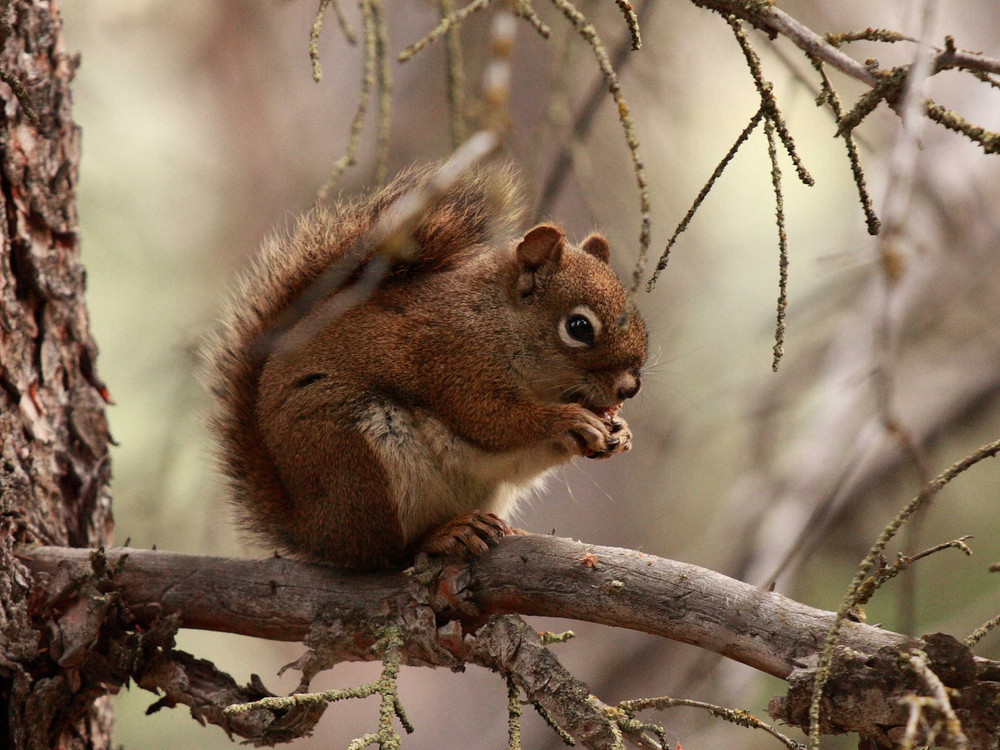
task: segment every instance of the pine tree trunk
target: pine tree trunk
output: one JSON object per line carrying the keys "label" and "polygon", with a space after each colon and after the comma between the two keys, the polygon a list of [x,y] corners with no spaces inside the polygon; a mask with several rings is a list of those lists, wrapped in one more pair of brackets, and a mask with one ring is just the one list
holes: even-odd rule
{"label": "pine tree trunk", "polygon": [[[57,2],[9,0],[3,4],[0,51],[0,209],[0,434],[3,443],[0,459],[0,748],[109,748],[112,712],[102,687],[80,677],[71,653],[52,647],[56,630],[38,616],[38,602],[30,598],[30,576],[13,555],[14,544],[27,542],[92,547],[110,542],[112,519],[107,485],[109,477],[108,434],[103,400],[107,393],[95,375],[96,348],[91,338],[83,297],[85,274],[79,260],[76,190],[80,153],[80,129],[71,121],[71,85],[77,61],[64,50]],[[22,84],[38,121],[29,119],[24,98],[16,94]]]}

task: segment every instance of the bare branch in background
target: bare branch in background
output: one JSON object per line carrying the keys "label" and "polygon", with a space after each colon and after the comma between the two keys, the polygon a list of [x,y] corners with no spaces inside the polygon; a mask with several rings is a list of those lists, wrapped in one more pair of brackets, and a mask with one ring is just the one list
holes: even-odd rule
{"label": "bare branch in background", "polygon": [[[912,466],[920,482],[925,485],[931,480],[931,471],[912,430],[896,408],[895,399],[896,366],[900,322],[893,314],[893,297],[901,276],[906,272],[906,258],[903,248],[911,215],[921,139],[925,124],[922,109],[927,81],[932,72],[929,50],[917,45],[906,81],[906,87],[897,108],[902,120],[888,162],[887,187],[883,202],[883,229],[876,244],[880,265],[882,285],[879,314],[872,321],[875,330],[872,354],[872,384],[878,413],[886,436],[899,442],[901,454]],[[904,625],[913,627],[915,604],[915,572],[904,577],[900,605]],[[925,0],[918,6],[920,19],[918,33],[919,38],[930,38],[934,31],[938,4],[933,0]],[[921,513],[907,528],[908,541],[913,548],[920,544]]]}
{"label": "bare branch in background", "polygon": [[[370,299],[388,272],[393,259],[410,252],[410,237],[422,218],[464,174],[497,151],[502,144],[502,135],[508,124],[508,106],[510,94],[510,63],[514,39],[513,13],[505,9],[497,9],[491,29],[491,57],[483,73],[481,88],[482,101],[481,128],[469,138],[421,185],[400,197],[381,214],[375,227],[357,239],[349,250],[309,285],[255,342],[256,355],[262,359],[274,351],[284,355],[291,354],[348,310]],[[372,0],[361,0],[366,29],[366,47],[373,54],[366,56],[366,80],[370,71],[383,94],[392,86],[387,67],[387,40],[381,7]],[[383,146],[378,164],[384,164],[387,157],[389,108],[387,96],[380,96],[380,142]],[[445,33],[458,22],[461,11],[443,19],[436,32]],[[355,117],[355,124],[364,113],[368,95],[363,87],[362,102]],[[360,270],[360,275],[349,287],[342,289],[342,285]],[[344,158],[353,161],[351,148]],[[324,190],[333,187],[332,179]]]}
{"label": "bare branch in background", "polygon": [[[814,302],[805,304],[803,324],[816,328],[827,318],[830,332],[809,348],[784,380],[762,383],[746,400],[761,412],[752,421],[764,431],[771,422],[766,415],[810,397],[816,405],[806,421],[777,447],[777,456],[756,461],[756,467],[734,486],[728,506],[739,509],[746,525],[738,535],[750,545],[725,570],[756,583],[791,585],[795,572],[835,524],[866,498],[866,491],[898,470],[906,456],[897,437],[886,433],[880,416],[872,411],[871,363],[877,340],[871,321],[878,319],[884,293],[881,273],[852,284],[854,274],[839,274]],[[948,250],[914,252],[907,257],[905,274],[894,288],[893,313],[900,349],[895,368],[895,409],[904,416],[915,445],[922,446],[932,442],[1000,392],[1000,371],[996,366],[996,343],[974,334],[1000,315],[1000,299],[994,281],[1000,271],[1000,261],[993,249],[1000,238],[995,229],[975,222],[983,211],[972,195],[942,199],[935,185],[940,165],[930,163],[922,168],[916,189],[915,231],[923,244]],[[768,445],[764,432],[752,438],[755,445]]]}
{"label": "bare branch in background", "polygon": [[[539,204],[534,213],[535,221],[540,221],[551,211],[563,189],[567,178],[573,165],[573,144],[585,142],[593,125],[596,114],[606,97],[607,85],[602,74],[591,86],[579,108],[564,142],[544,182],[539,194]],[[621,74],[625,67],[632,58],[629,53],[633,50],[631,38],[621,39],[611,53],[610,60],[612,68]],[[640,24],[648,24],[656,4],[650,0],[638,0],[636,13]]]}

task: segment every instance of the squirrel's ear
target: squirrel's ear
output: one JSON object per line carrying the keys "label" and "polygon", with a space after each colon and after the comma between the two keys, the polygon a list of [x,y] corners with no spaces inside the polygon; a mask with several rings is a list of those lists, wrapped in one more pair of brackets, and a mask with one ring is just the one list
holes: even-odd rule
{"label": "squirrel's ear", "polygon": [[565,243],[565,234],[558,228],[551,225],[544,224],[535,227],[527,233],[517,247],[517,258],[523,271],[534,271],[550,263],[556,264],[560,261]]}
{"label": "squirrel's ear", "polygon": [[596,233],[588,236],[581,245],[581,249],[606,264],[610,262],[610,246],[608,240],[601,235]]}

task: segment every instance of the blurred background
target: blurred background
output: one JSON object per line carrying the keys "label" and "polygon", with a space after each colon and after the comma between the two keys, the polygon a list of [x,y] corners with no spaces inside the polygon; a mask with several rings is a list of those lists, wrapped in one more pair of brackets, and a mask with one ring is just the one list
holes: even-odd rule
{"label": "blurred background", "polygon": [[[751,33],[816,187],[804,188],[784,158],[790,270],[786,357],[777,375],[770,368],[778,269],[774,203],[764,134],[753,134],[677,244],[657,288],[639,301],[651,329],[652,359],[641,395],[624,411],[635,433],[635,450],[610,462],[575,462],[516,522],[524,528],[645,551],[717,569],[822,608],[836,608],[857,565],[880,530],[929,478],[1000,433],[1000,159],[935,125],[922,130],[904,232],[892,246],[902,276],[888,290],[830,114],[815,107],[816,79],[810,66],[785,39],[772,44]],[[263,555],[235,535],[204,423],[210,401],[197,379],[198,350],[235,278],[268,232],[279,231],[311,203],[345,145],[360,86],[361,50],[346,44],[331,13],[320,44],[324,80],[312,82],[307,47],[314,2],[134,0],[128,3],[68,2],[63,9],[68,46],[83,55],[75,86],[75,114],[85,133],[80,209],[94,335],[101,348],[100,372],[113,394],[116,543],[214,555]],[[636,120],[653,201],[653,251],[657,255],[706,179],[758,107],[758,98],[730,29],[720,17],[686,4],[651,1],[643,28],[644,47],[622,69],[623,88]],[[592,54],[545,2],[535,4],[556,33],[546,42],[524,23],[519,28],[512,88],[510,155],[537,192],[562,145],[571,143],[574,171],[547,211],[577,241],[597,227],[610,238],[622,277],[629,273],[638,247],[638,201],[627,149],[610,99],[603,104],[586,141],[573,142],[568,125],[598,75]],[[867,608],[869,621],[915,634],[943,631],[962,637],[1000,611],[1000,579],[987,568],[1000,558],[1000,461],[985,462],[959,478],[901,538],[901,549],[912,552],[971,532],[974,558],[948,549],[881,590]],[[577,638],[555,649],[567,667],[607,702],[659,694],[762,710],[784,684],[693,648],[634,633],[578,623],[536,620],[539,629],[576,630]],[[505,686],[498,676],[473,668],[464,674],[405,668],[400,693],[417,732],[404,740],[406,748],[505,748]],[[450,153],[443,45],[437,44],[394,70],[390,171]],[[135,688],[117,698],[117,740],[127,748],[230,747],[221,729],[200,727],[183,708],[142,716],[155,697]],[[275,676],[303,647],[183,630],[178,647],[210,659],[243,683],[255,672],[276,693],[294,688],[295,675]],[[820,32],[885,27],[911,33],[920,27],[909,2],[781,2],[782,8]],[[679,707],[655,716],[686,749],[778,747],[772,738]],[[992,0],[943,3],[935,40],[952,33],[961,47],[999,56],[1000,17]],[[987,129],[1000,130],[1000,92],[953,71],[933,78],[929,95]],[[900,121],[884,105],[857,131],[876,210],[883,208]],[[371,700],[335,704],[302,748],[338,748],[376,726],[378,704]],[[392,2],[388,18],[392,56],[436,24],[435,3]],[[489,17],[488,11],[469,18],[464,31],[469,94],[476,92]],[[357,165],[339,183],[346,195],[373,181],[375,120],[369,116]],[[627,33],[613,3],[581,2],[611,48]],[[316,690],[374,679],[379,665],[341,665],[317,679]],[[529,709],[525,715],[525,748],[557,748],[560,742]],[[877,53],[882,64],[910,61],[912,46],[850,48],[856,60]],[[833,73],[846,107],[865,89]],[[1000,659],[1000,635],[990,634],[976,651]],[[883,426],[887,406],[902,429],[895,435]]]}

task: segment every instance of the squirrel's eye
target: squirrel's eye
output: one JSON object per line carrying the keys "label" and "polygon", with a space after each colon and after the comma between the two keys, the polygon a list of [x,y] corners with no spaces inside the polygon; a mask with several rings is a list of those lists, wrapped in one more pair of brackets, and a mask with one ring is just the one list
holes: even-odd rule
{"label": "squirrel's eye", "polygon": [[576,314],[568,317],[565,326],[567,332],[571,338],[586,344],[592,344],[594,341],[594,330],[590,321],[583,315]]}
{"label": "squirrel's eye", "polygon": [[600,329],[600,323],[596,316],[589,307],[581,305],[575,308],[561,320],[559,331],[560,338],[566,345],[576,348],[589,347],[594,345]]}

